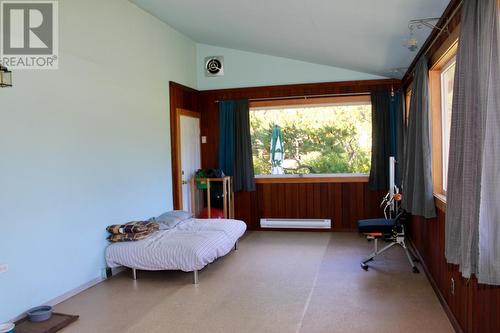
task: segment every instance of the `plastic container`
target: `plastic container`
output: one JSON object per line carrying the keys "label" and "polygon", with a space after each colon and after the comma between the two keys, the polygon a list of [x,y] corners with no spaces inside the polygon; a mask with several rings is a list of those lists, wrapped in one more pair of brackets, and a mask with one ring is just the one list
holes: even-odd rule
{"label": "plastic container", "polygon": [[7,323],[1,324],[0,325],[0,333],[14,333],[15,331],[15,324],[10,322]]}
{"label": "plastic container", "polygon": [[27,314],[30,321],[35,322],[39,322],[47,320],[51,318],[52,314],[52,310],[53,310],[51,306],[40,306],[31,309],[27,311]]}

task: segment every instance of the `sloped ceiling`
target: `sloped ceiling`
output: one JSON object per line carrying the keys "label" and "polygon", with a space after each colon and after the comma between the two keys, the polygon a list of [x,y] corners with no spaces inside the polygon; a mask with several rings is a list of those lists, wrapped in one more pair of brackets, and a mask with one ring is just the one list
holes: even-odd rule
{"label": "sloped ceiling", "polygon": [[[450,0],[210,0],[130,0],[139,6],[197,42],[207,44],[277,56],[385,76],[401,77],[404,72],[394,73],[392,69],[408,67],[417,53],[408,50],[403,44],[409,36],[408,21],[412,19],[441,16]],[[429,34],[431,29],[424,28],[415,32],[421,46]]]}

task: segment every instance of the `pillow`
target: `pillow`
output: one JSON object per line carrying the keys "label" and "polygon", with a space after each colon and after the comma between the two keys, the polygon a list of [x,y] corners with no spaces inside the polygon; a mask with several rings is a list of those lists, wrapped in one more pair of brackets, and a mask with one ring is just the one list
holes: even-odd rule
{"label": "pillow", "polygon": [[154,217],[154,222],[158,223],[160,226],[160,230],[166,230],[171,229],[175,227],[180,223],[188,219],[192,218],[192,213],[180,210],[176,210],[168,212],[167,212],[155,218]]}

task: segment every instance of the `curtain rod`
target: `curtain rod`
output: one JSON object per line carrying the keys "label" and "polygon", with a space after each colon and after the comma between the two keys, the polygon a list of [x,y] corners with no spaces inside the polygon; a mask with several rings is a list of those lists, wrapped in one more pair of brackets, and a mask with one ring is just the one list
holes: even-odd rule
{"label": "curtain rod", "polygon": [[[368,95],[371,93],[369,92],[363,92],[359,93],[354,93],[332,94],[312,95],[290,96],[282,97],[278,97],[258,98],[248,99],[248,101],[265,101],[278,100],[299,99],[303,99],[332,97],[353,96],[359,96]],[[223,100],[215,100],[215,103],[219,103]]]}
{"label": "curtain rod", "polygon": [[404,76],[404,77],[408,77],[414,74],[416,63],[422,56],[427,55],[427,54],[434,45],[445,30],[447,30],[449,34],[450,33],[447,28],[452,19],[454,19],[455,16],[462,6],[464,1],[462,0],[461,0],[450,15],[449,16],[445,23],[439,31],[435,37],[428,46],[425,47],[425,49],[421,50],[410,66],[411,70],[408,71]]}

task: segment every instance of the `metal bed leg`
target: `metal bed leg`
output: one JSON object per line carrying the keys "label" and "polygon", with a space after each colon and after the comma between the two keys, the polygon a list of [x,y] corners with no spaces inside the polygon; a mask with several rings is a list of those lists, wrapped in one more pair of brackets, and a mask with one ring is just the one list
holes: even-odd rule
{"label": "metal bed leg", "polygon": [[235,251],[239,249],[239,240],[237,240],[234,246],[234,249]]}
{"label": "metal bed leg", "polygon": [[137,280],[137,272],[135,268],[132,268],[132,276],[133,280]]}
{"label": "metal bed leg", "polygon": [[198,276],[198,270],[194,270],[193,273],[193,284],[198,284],[199,281]]}

